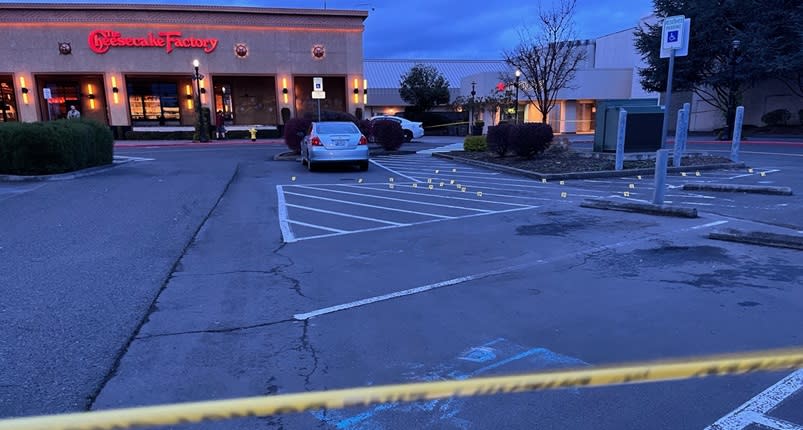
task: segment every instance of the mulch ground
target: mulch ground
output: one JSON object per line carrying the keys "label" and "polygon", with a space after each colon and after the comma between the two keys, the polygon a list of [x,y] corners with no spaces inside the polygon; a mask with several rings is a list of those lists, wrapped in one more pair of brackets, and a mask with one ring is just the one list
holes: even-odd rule
{"label": "mulch ground", "polygon": [[[448,154],[480,161],[487,162],[539,173],[564,173],[615,170],[615,160],[582,157],[574,152],[559,154],[542,155],[532,159],[525,159],[512,155],[501,157],[491,152],[475,152],[453,151]],[[715,164],[727,164],[732,162],[727,158],[716,156],[684,156],[680,166],[697,166]],[[624,169],[637,169],[650,168],[654,169],[656,160],[624,160]],[[672,166],[671,156],[668,165]]]}

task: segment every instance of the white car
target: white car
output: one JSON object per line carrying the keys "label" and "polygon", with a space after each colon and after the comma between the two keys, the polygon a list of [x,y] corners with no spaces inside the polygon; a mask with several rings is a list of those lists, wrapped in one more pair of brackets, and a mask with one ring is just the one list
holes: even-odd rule
{"label": "white car", "polygon": [[375,116],[370,119],[371,121],[382,120],[389,120],[397,122],[400,124],[404,132],[404,136],[405,142],[409,142],[415,138],[420,138],[424,136],[423,124],[420,122],[413,122],[401,117],[385,115],[378,115],[380,116]]}

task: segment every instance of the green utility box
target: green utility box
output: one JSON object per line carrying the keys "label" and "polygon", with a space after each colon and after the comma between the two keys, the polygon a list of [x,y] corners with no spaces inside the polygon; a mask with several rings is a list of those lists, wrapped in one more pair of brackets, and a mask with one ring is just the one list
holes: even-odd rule
{"label": "green utility box", "polygon": [[618,128],[619,114],[622,109],[627,110],[627,120],[624,149],[625,152],[654,152],[661,148],[661,136],[663,121],[663,110],[657,103],[657,99],[632,99],[628,100],[605,100],[597,102],[596,115],[596,128],[593,148],[594,152],[615,152]]}

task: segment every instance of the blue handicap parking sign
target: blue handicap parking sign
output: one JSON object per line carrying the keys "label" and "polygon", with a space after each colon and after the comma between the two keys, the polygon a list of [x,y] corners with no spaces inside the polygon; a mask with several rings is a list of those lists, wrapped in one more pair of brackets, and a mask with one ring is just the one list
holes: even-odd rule
{"label": "blue handicap parking sign", "polygon": [[674,42],[678,42],[679,32],[678,30],[673,30],[668,32],[667,33],[667,42],[671,43]]}

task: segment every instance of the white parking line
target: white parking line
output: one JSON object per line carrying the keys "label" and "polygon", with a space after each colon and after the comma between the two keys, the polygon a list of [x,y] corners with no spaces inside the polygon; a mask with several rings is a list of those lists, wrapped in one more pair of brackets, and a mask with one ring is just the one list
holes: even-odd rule
{"label": "white parking line", "polygon": [[742,405],[704,430],[741,430],[752,424],[757,424],[775,430],[803,430],[803,425],[793,423],[765,415],[778,406],[786,399],[803,389],[803,368],[791,374]]}
{"label": "white parking line", "polygon": [[288,223],[293,224],[304,226],[317,229],[328,231],[336,233],[346,233],[347,231],[318,225],[310,224],[298,221],[291,220],[287,220]]}
{"label": "white parking line", "polygon": [[426,202],[415,200],[401,199],[389,197],[379,196],[371,194],[357,193],[330,189],[299,185],[294,187],[315,190],[350,195],[378,199],[421,205],[433,206],[446,208],[472,211],[477,212],[494,212],[490,210],[451,205]]}
{"label": "white parking line", "polygon": [[[446,171],[445,173],[442,169],[435,169],[440,171],[439,173],[435,173],[432,169],[399,168],[398,168],[397,169],[398,171],[428,177],[433,177],[433,175],[451,174],[450,178],[465,177],[486,177],[499,176],[501,173],[483,172],[462,172],[454,173]],[[516,180],[526,182],[529,180]]]}
{"label": "white parking line", "polygon": [[285,191],[285,194],[292,195],[314,199],[346,204],[364,207],[367,207],[385,210],[398,212],[414,214],[444,219],[454,219],[455,217],[441,215],[415,211],[405,210],[383,206],[365,204],[343,200],[328,198]]}
{"label": "white parking line", "polygon": [[[437,198],[457,200],[477,202],[497,204],[503,205],[523,207],[528,205],[483,199],[481,201],[474,198],[468,198],[445,196],[437,196]],[[383,192],[414,195],[420,196],[425,195],[421,192],[415,192],[401,191],[397,189],[388,189],[386,185],[385,188],[375,188],[341,184],[337,184],[337,186],[361,189],[371,189]],[[450,189],[444,190],[439,187],[437,191],[445,191],[456,192]],[[407,186],[403,184],[397,184],[397,186]]]}
{"label": "white parking line", "polygon": [[286,206],[300,209],[305,210],[334,215],[352,218],[369,221],[396,226],[406,226],[410,224],[399,223],[375,218],[365,217],[360,216],[356,215],[333,211],[292,204],[286,204]]}
{"label": "white parking line", "polygon": [[[342,233],[337,233],[297,238],[296,241],[334,237],[349,234],[378,231],[404,227],[421,225],[446,221],[446,219],[436,219],[434,220],[430,220],[412,223],[406,226],[387,226],[349,231]],[[528,206],[530,207],[517,208],[494,212],[467,215],[450,218],[447,220],[454,220],[470,218],[521,211],[533,209],[536,209],[540,206]]]}
{"label": "white parking line", "polygon": [[712,227],[724,224],[730,222],[726,220],[719,220],[721,221],[717,221],[698,226],[694,227],[692,227],[693,230],[705,228]]}
{"label": "white parking line", "polygon": [[278,217],[284,243],[290,243],[295,241],[295,237],[287,221],[288,215],[283,188],[280,184],[276,186],[278,203]]}
{"label": "white parking line", "polygon": [[417,179],[406,175],[399,172],[389,167],[387,167],[380,163],[372,159],[370,162],[381,168],[382,168],[392,173],[400,176],[410,180],[414,182],[422,182]]}

